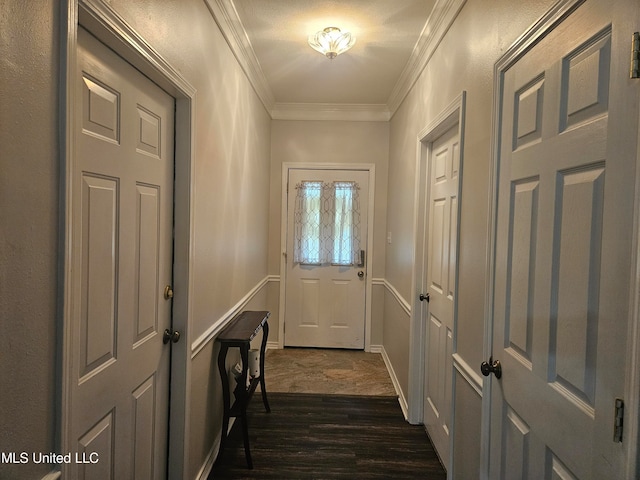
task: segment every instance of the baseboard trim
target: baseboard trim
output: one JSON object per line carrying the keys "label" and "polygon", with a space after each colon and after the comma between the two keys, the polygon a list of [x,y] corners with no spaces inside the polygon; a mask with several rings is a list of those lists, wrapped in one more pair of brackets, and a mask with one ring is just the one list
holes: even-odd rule
{"label": "baseboard trim", "polygon": [[390,359],[383,345],[381,348],[381,354],[388,371],[395,390],[398,396],[398,400],[405,419],[408,421],[408,406],[406,398],[403,393],[399,382]]}
{"label": "baseboard trim", "polygon": [[[207,480],[210,474],[217,459],[218,454],[221,441],[221,432],[216,437],[216,438],[211,449],[207,455],[206,459],[195,478],[198,480]],[[236,419],[235,417],[231,417],[229,422],[229,426],[227,432],[229,434],[234,424]]]}
{"label": "baseboard trim", "polygon": [[381,354],[383,350],[383,345],[370,345],[370,347],[369,352],[372,353]]}
{"label": "baseboard trim", "polygon": [[191,359],[194,359],[207,344],[216,337],[229,322],[239,313],[243,310],[246,306],[255,296],[259,291],[267,285],[269,281],[272,281],[270,276],[267,276],[255,286],[235,305],[220,318],[216,321],[197,339],[192,344]]}
{"label": "baseboard trim", "polygon": [[45,475],[41,480],[57,480],[61,478],[61,471],[57,471],[55,470]]}

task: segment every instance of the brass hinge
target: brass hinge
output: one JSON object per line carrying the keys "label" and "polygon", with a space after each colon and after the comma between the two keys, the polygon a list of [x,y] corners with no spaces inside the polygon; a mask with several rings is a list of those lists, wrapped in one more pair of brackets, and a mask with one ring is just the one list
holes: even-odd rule
{"label": "brass hinge", "polygon": [[614,434],[613,441],[617,443],[622,443],[623,437],[623,428],[624,406],[624,401],[618,397],[615,401],[614,429]]}
{"label": "brass hinge", "polygon": [[640,32],[635,32],[632,36],[632,48],[631,57],[630,78],[640,78]]}

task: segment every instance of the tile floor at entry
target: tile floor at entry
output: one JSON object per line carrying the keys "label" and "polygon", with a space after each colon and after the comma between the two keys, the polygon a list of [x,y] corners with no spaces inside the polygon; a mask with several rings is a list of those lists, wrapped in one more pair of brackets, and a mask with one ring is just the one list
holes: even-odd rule
{"label": "tile floor at entry", "polygon": [[358,350],[301,348],[286,348],[267,350],[265,360],[265,383],[267,392],[309,393],[322,394],[351,395],[397,396],[396,392],[381,354],[365,352]]}

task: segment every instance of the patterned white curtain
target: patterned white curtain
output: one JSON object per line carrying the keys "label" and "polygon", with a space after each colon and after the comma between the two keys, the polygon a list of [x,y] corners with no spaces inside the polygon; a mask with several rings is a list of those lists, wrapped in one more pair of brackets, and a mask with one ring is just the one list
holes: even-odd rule
{"label": "patterned white curtain", "polygon": [[294,213],[294,262],[302,264],[316,264],[351,265],[359,262],[360,242],[360,209],[357,182],[341,182],[325,183],[318,181],[304,181],[296,186],[296,197]]}

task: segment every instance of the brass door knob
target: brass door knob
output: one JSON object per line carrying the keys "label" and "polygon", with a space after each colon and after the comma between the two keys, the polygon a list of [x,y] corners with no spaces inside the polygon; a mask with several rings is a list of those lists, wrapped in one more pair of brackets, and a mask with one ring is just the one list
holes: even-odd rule
{"label": "brass door knob", "polygon": [[174,293],[172,288],[170,285],[166,285],[164,289],[164,298],[168,300],[169,299],[173,298]]}

